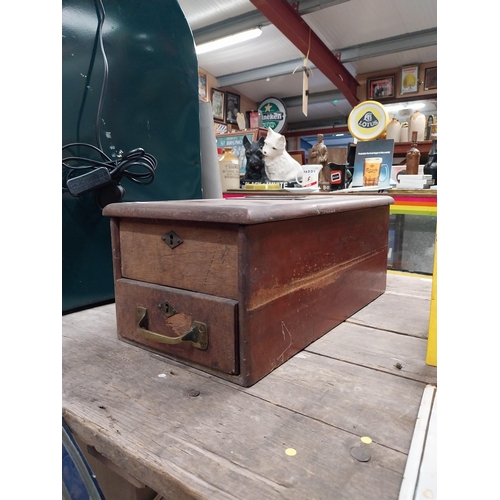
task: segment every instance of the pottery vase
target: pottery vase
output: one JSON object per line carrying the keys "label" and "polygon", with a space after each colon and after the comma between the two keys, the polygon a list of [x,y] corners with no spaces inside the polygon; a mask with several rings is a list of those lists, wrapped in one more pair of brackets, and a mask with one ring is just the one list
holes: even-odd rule
{"label": "pottery vase", "polygon": [[393,139],[395,143],[400,141],[401,128],[401,124],[397,119],[393,117],[387,127],[386,134],[386,139]]}
{"label": "pottery vase", "polygon": [[219,168],[221,180],[222,192],[232,189],[240,189],[240,163],[238,158],[232,151],[232,147],[225,147],[222,155],[219,160]]}
{"label": "pottery vase", "polygon": [[413,132],[417,132],[417,141],[423,141],[425,137],[426,122],[426,118],[424,114],[417,109],[411,116],[409,120],[409,128],[408,135],[410,139],[413,137]]}
{"label": "pottery vase", "polygon": [[400,137],[399,142],[407,142],[409,141],[408,128],[408,124],[407,122],[403,122],[401,126]]}

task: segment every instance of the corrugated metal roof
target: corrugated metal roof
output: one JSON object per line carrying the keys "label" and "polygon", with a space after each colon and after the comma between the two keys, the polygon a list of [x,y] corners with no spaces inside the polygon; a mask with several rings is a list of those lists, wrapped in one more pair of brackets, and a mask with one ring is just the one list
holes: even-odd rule
{"label": "corrugated metal roof", "polygon": [[[421,64],[437,61],[437,0],[304,0],[298,3],[299,12],[313,31],[331,51],[340,53],[340,61],[353,76],[400,67],[411,64]],[[270,96],[286,99],[302,95],[302,77],[300,70],[293,75],[293,68],[301,65],[304,54],[272,24],[264,18],[261,37],[230,47],[198,56],[199,66],[228,85],[257,103]],[[263,17],[250,0],[178,0],[196,39],[216,37],[218,33],[230,31],[236,32],[244,24],[248,26],[256,19]],[[338,119],[346,116],[353,107],[341,98],[335,105],[325,97],[325,102],[309,105],[307,118],[303,115],[299,106],[289,107],[289,123],[300,121],[317,121],[325,118]],[[308,82],[310,95],[336,90],[335,85],[310,63],[313,69]],[[290,63],[284,75],[278,64]],[[270,75],[267,82],[264,74]],[[233,83],[238,76],[239,82]]]}

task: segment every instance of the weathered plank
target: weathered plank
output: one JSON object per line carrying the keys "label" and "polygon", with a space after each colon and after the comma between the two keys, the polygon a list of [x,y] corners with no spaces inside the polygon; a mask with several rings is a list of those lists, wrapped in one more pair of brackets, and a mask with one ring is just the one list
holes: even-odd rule
{"label": "weathered plank", "polygon": [[426,339],[428,335],[429,320],[430,314],[430,292],[428,297],[424,298],[397,293],[386,292],[374,302],[369,304],[361,310],[349,318],[348,322],[413,336]]}
{"label": "weathered plank", "polygon": [[422,393],[425,387],[423,383],[394,376],[378,371],[308,352],[302,352],[277,369],[258,384],[248,389],[247,392],[282,407],[288,408],[340,429],[362,436],[368,436],[375,442],[389,448],[408,454]]}
{"label": "weathered plank", "polygon": [[427,340],[410,336],[384,331],[345,322],[311,345],[305,350],[351,363],[368,367],[398,376],[408,378],[422,382],[432,384],[437,384],[437,368],[426,364]]}
{"label": "weathered plank", "polygon": [[419,275],[414,275],[408,274],[406,275],[387,272],[387,292],[391,293],[395,293],[403,295],[417,296],[423,298],[429,298],[431,293],[432,281],[432,277],[423,277]]}
{"label": "weathered plank", "polygon": [[[253,386],[247,389],[117,340],[114,304],[63,316],[63,414],[75,434],[129,474],[169,499],[315,499],[365,500],[398,498],[424,384],[435,381],[435,368],[422,365],[422,348],[426,343],[431,280],[388,274],[386,293]],[[351,455],[351,449],[360,446],[360,436],[370,436],[374,441],[365,447],[371,455],[369,462],[360,462]],[[286,448],[298,450],[295,456],[285,455]],[[199,396],[189,396],[191,390],[199,391]],[[400,371],[393,365],[398,362],[404,365]]]}
{"label": "weathered plank", "polygon": [[[331,413],[339,403],[342,395],[354,404],[371,400],[372,396],[356,390],[356,377],[360,377],[359,387],[365,386],[376,371],[360,368],[338,372],[339,386],[334,390],[325,377],[332,377],[332,365],[348,367],[348,364],[310,354],[313,365],[300,357],[282,366],[291,368],[283,372],[275,371],[253,387],[257,391],[264,381],[268,385],[279,384],[286,391],[284,374],[293,375],[296,387],[290,385],[286,404],[275,404],[264,399],[265,388],[255,394],[209,375],[156,356],[117,339],[113,304],[63,317],[63,415],[76,435],[133,476],[168,498],[245,499],[340,499],[397,499],[406,460],[406,454],[376,442],[369,446],[371,460],[362,464],[351,456],[351,448],[359,445],[361,435],[376,429],[369,424],[373,420],[380,421],[388,412],[384,408],[406,386],[418,390],[419,383],[397,378],[390,391],[383,387],[386,375],[371,384],[379,393],[380,410],[367,408],[357,419],[360,429],[341,430],[326,414],[318,420],[315,408],[323,406]],[[321,375],[316,381],[314,394],[299,385],[305,370]],[[413,407],[403,398],[398,416],[406,412],[406,425],[412,427]],[[309,410],[304,400],[297,408],[297,394],[309,392]],[[386,432],[379,430],[381,442],[390,442]],[[287,447],[298,451],[294,457],[285,455]],[[201,393],[196,397],[189,396],[191,388]],[[345,414],[346,429],[350,422]]]}

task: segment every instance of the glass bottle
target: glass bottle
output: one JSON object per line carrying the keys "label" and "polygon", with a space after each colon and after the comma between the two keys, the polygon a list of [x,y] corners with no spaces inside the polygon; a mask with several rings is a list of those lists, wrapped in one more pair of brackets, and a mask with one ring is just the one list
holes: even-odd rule
{"label": "glass bottle", "polygon": [[417,175],[418,173],[419,166],[421,154],[417,147],[417,133],[415,130],[412,134],[412,138],[411,147],[408,151],[406,155],[406,175]]}
{"label": "glass bottle", "polygon": [[240,163],[238,157],[233,152],[231,147],[225,147],[222,155],[219,160],[219,168],[221,179],[222,192],[232,189],[240,189]]}

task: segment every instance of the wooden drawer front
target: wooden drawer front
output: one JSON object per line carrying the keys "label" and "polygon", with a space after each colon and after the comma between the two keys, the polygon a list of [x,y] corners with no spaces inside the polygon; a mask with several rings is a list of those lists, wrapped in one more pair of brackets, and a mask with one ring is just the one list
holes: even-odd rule
{"label": "wooden drawer front", "polygon": [[[236,225],[174,221],[163,221],[156,222],[143,219],[122,219],[120,225],[121,275],[126,278],[200,292],[216,296],[234,299],[238,299],[238,253],[237,240],[238,230]],[[172,231],[184,242],[174,248],[170,248],[162,238]]]}
{"label": "wooden drawer front", "polygon": [[[123,278],[118,280],[115,285],[115,293],[117,320],[117,328],[119,337],[169,356],[202,365],[227,374],[239,374],[238,351],[238,301],[153,284],[143,283]],[[193,326],[195,321],[207,325],[208,334],[208,348],[205,350],[197,348],[187,341],[175,344],[168,344],[149,339],[144,330],[172,338],[181,336]],[[169,317],[159,306],[168,302],[168,309],[177,311]],[[146,317],[139,323],[137,313],[137,312],[146,309]]]}

